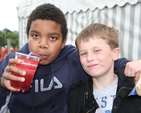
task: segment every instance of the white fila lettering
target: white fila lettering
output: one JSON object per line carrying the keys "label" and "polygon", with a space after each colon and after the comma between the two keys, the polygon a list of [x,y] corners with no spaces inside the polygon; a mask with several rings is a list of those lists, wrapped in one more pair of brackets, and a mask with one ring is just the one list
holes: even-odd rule
{"label": "white fila lettering", "polygon": [[[48,86],[49,87],[44,87],[44,81],[45,83],[44,79],[41,79],[40,81],[36,79],[35,82],[35,91],[36,93],[40,91],[39,90],[42,92],[47,91],[52,89],[50,88],[54,87],[54,89],[57,89],[62,88],[63,85],[62,84],[56,77],[53,77],[50,82]],[[40,87],[39,89],[39,85],[40,83]]]}

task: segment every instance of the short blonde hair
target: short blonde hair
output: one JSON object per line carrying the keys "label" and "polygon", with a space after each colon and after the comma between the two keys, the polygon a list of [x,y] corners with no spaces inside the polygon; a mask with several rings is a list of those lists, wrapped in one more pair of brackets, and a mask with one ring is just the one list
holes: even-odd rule
{"label": "short blonde hair", "polygon": [[96,38],[94,37],[99,38],[106,40],[107,44],[109,45],[111,49],[113,49],[117,47],[119,47],[119,31],[112,27],[106,26],[108,25],[97,23],[93,23],[95,24],[91,24],[86,27],[80,32],[76,38],[75,43],[75,44],[77,48],[78,49],[79,49],[78,47],[81,42],[82,41],[86,42],[91,38]]}

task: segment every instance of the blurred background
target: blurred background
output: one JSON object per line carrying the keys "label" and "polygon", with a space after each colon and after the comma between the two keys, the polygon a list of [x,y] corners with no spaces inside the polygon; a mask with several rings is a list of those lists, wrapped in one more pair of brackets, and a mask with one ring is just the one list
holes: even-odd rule
{"label": "blurred background", "polygon": [[[21,48],[26,42],[27,44],[26,27],[28,17],[33,9],[34,9],[39,5],[43,4],[44,3],[50,3],[55,5],[61,9],[64,13],[67,20],[68,25],[68,29],[67,44],[71,44],[74,45],[74,42],[77,35],[84,27],[92,23],[102,23],[114,27],[120,31],[120,46],[121,50],[120,57],[125,57],[129,59],[130,60],[134,60],[141,59],[141,0],[88,0],[61,0],[61,2],[58,0],[21,0],[18,5],[18,2],[16,2],[17,6],[13,5],[16,10],[16,14],[17,15],[13,16],[17,18],[16,22],[14,22],[14,18],[12,21],[12,17],[14,14],[14,11],[12,11],[12,8],[8,8],[6,4],[5,7],[8,11],[9,12],[5,14],[9,17],[7,17],[6,23],[9,22],[0,33],[0,43],[2,39],[3,40],[2,45],[1,43],[0,47],[9,47],[11,48],[7,50],[12,52],[12,48]],[[11,24],[9,23],[14,23],[14,25],[10,25]],[[2,13],[5,13],[4,9]],[[1,38],[1,33],[2,35],[3,38]],[[10,16],[10,14],[13,14],[13,15]],[[8,26],[9,24],[10,26],[9,28]],[[12,26],[14,27],[12,28],[10,27]],[[5,22],[4,19],[3,22]]]}

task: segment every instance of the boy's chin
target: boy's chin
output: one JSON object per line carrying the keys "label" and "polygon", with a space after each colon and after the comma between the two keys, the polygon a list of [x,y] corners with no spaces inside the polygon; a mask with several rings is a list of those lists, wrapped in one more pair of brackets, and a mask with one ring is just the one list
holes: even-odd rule
{"label": "boy's chin", "polygon": [[50,62],[42,59],[43,60],[40,60],[39,64],[42,65],[46,65],[50,64]]}

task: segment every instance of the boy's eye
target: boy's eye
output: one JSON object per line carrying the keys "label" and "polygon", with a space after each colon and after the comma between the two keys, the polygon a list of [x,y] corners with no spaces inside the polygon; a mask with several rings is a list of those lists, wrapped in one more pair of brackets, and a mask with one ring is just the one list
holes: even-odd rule
{"label": "boy's eye", "polygon": [[98,53],[102,50],[94,50],[94,53]]}
{"label": "boy's eye", "polygon": [[39,35],[35,34],[31,36],[34,38],[39,38]]}
{"label": "boy's eye", "polygon": [[54,37],[50,37],[50,40],[56,40],[58,38]]}
{"label": "boy's eye", "polygon": [[86,53],[80,53],[80,56],[86,55]]}

